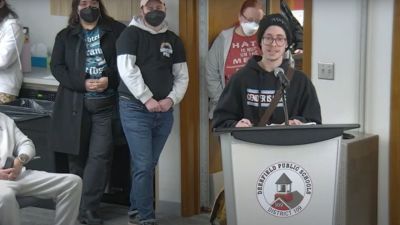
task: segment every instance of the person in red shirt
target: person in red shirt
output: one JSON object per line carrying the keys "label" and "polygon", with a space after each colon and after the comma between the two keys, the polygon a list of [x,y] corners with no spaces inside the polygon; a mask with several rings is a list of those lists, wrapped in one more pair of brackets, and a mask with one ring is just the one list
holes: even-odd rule
{"label": "person in red shirt", "polygon": [[242,5],[238,17],[238,24],[221,32],[213,43],[209,51],[206,64],[206,68],[207,72],[206,76],[209,99],[209,118],[212,119],[212,114],[224,87],[227,83],[232,75],[245,65],[249,58],[250,58],[254,55],[260,55],[260,49],[257,43],[256,33],[259,26],[259,21],[264,17],[263,5],[261,1],[257,0],[245,0]]}

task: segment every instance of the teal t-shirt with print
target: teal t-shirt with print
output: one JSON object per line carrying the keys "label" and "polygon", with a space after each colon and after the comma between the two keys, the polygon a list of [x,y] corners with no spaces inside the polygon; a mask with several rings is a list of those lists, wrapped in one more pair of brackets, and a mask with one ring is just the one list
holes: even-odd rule
{"label": "teal t-shirt with print", "polygon": [[[107,67],[107,64],[102,51],[100,43],[100,29],[101,28],[97,27],[92,30],[83,30],[85,40],[86,48],[86,66],[85,71],[88,79],[101,79],[103,70]],[[107,97],[113,95],[115,92],[111,89],[107,89],[103,92],[91,92],[87,91],[85,94],[86,97],[94,98],[98,98]]]}

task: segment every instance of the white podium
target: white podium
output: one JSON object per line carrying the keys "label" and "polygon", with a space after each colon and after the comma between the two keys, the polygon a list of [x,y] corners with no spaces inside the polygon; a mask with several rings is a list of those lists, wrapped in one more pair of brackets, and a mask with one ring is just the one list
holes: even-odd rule
{"label": "white podium", "polygon": [[225,197],[227,213],[227,221],[229,225],[308,225],[312,224],[325,225],[335,225],[335,215],[338,184],[341,138],[343,130],[358,128],[359,124],[339,124],[335,125],[278,126],[247,128],[216,129],[215,132],[220,134],[225,188]]}

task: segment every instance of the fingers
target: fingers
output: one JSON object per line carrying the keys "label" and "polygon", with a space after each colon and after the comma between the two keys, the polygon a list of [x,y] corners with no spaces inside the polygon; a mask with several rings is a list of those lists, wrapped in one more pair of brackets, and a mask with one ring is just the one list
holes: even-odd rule
{"label": "fingers", "polygon": [[289,122],[289,125],[301,125],[304,123],[299,120],[295,119],[292,120],[287,121]]}
{"label": "fingers", "polygon": [[89,91],[96,91],[97,87],[97,81],[93,79],[87,79],[85,83],[86,90]]}
{"label": "fingers", "polygon": [[108,86],[108,79],[106,76],[104,79],[104,77],[97,80],[98,79],[87,79],[85,85],[87,91],[94,92],[102,92],[106,90]]}
{"label": "fingers", "polygon": [[8,180],[16,180],[16,179],[18,175],[14,173],[11,173],[10,175],[9,173]]}
{"label": "fingers", "polygon": [[161,111],[161,107],[159,103],[160,102],[158,102],[152,98],[148,100],[145,104],[146,107],[149,112],[159,112]]}
{"label": "fingers", "polygon": [[252,127],[252,124],[250,120],[244,118],[240,120],[239,120],[237,124],[236,123],[236,127]]}
{"label": "fingers", "polygon": [[160,106],[161,108],[161,112],[166,112],[172,107],[173,103],[171,99],[169,98],[165,98],[167,99],[163,99],[159,101]]}
{"label": "fingers", "polygon": [[2,169],[0,173],[0,180],[14,180],[16,179],[15,170],[14,168],[10,168],[6,169]]}

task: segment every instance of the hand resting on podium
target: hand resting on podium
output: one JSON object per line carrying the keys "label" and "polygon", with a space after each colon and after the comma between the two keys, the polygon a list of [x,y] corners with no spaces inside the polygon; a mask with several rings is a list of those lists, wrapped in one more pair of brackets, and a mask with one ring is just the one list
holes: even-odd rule
{"label": "hand resting on podium", "polygon": [[[253,125],[249,119],[243,118],[237,122],[235,126],[236,127],[253,127]],[[295,119],[293,119],[288,121],[289,123],[289,125],[316,125],[316,123],[314,122],[303,123],[302,121]],[[285,123],[277,124],[273,123],[269,125],[267,123],[266,126],[270,126],[285,125]]]}
{"label": "hand resting on podium", "polygon": [[252,127],[253,125],[250,120],[246,119],[247,118],[243,118],[237,122],[235,126],[236,127]]}
{"label": "hand resting on podium", "polygon": [[[287,121],[289,122],[289,125],[315,125],[318,123],[313,122],[309,122],[305,123],[299,120],[295,119]],[[285,125],[285,123],[277,124],[273,123],[269,125],[267,123],[266,126],[270,126]]]}

